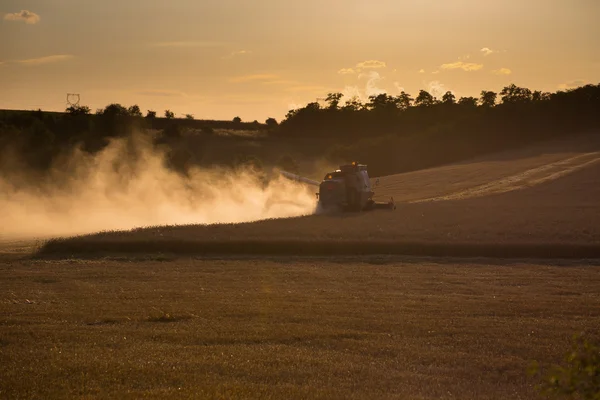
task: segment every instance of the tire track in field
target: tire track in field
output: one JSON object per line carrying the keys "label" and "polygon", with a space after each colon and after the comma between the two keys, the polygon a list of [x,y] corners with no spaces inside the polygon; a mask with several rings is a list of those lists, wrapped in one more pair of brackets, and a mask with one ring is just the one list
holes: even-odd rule
{"label": "tire track in field", "polygon": [[590,152],[527,170],[523,172],[477,186],[445,195],[410,201],[408,203],[416,203],[451,200],[456,200],[493,195],[522,189],[530,187],[554,180],[586,167],[600,161],[600,152]]}

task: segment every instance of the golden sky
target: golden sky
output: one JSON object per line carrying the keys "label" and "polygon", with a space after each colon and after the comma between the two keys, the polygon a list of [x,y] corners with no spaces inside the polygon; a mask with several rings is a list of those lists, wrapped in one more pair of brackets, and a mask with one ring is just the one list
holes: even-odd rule
{"label": "golden sky", "polygon": [[0,108],[64,110],[67,92],[81,94],[81,102],[94,110],[114,102],[163,112],[168,107],[178,116],[191,112],[196,118],[259,120],[274,117],[280,121],[289,109],[325,96],[330,90],[365,97],[384,91],[395,96],[402,89],[415,96],[423,88],[438,96],[449,89],[458,96],[477,96],[482,89],[497,91],[511,83],[549,92],[600,80],[600,0],[304,0],[300,1],[272,0],[104,0],[1,0],[0,5]]}

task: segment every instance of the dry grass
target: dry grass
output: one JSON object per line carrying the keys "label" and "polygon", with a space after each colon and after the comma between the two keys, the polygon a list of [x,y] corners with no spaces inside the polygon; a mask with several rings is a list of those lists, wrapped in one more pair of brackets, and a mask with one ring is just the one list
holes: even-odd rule
{"label": "dry grass", "polygon": [[535,398],[534,386],[525,373],[531,359],[546,363],[558,361],[569,346],[571,334],[600,327],[600,275],[597,267],[574,265],[553,266],[518,264],[466,264],[427,260],[400,260],[377,258],[354,259],[188,260],[169,261],[13,261],[0,263],[0,398],[269,398],[528,399]]}

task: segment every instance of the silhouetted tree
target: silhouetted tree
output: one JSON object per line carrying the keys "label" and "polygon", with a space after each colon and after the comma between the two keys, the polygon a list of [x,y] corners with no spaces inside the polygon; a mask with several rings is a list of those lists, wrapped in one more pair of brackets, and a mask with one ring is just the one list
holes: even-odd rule
{"label": "silhouetted tree", "polygon": [[133,105],[128,108],[128,112],[130,116],[137,117],[142,117],[142,113],[138,105]]}
{"label": "silhouetted tree", "polygon": [[156,111],[151,110],[147,110],[146,118],[151,119],[157,118],[156,117]]}
{"label": "silhouetted tree", "polygon": [[430,106],[434,104],[435,104],[435,99],[431,94],[424,90],[420,90],[419,94],[415,100],[415,105],[418,106]]}
{"label": "silhouetted tree", "polygon": [[397,97],[396,103],[398,107],[402,110],[407,110],[411,105],[414,99],[410,97],[410,95],[403,91]]}
{"label": "silhouetted tree", "polygon": [[369,96],[369,103],[365,104],[367,108],[373,110],[388,110],[397,109],[398,98],[383,93],[383,94]]}
{"label": "silhouetted tree", "polygon": [[164,114],[165,118],[169,119],[173,119],[175,115],[174,116],[174,112],[171,112],[173,111],[166,109],[168,110],[165,110]]}
{"label": "silhouetted tree", "polygon": [[277,120],[275,118],[269,117],[271,118],[267,118],[265,122],[267,126],[267,127],[272,128],[277,126],[278,124]]}
{"label": "silhouetted tree", "polygon": [[91,111],[89,107],[85,106],[76,105],[72,105],[66,109],[66,112],[73,116],[82,115],[86,115],[90,114]]}
{"label": "silhouetted tree", "polygon": [[545,101],[550,99],[551,98],[551,94],[547,92],[537,91],[533,91],[531,97],[532,101],[536,102],[541,101]]}
{"label": "silhouetted tree", "polygon": [[321,107],[319,103],[317,102],[311,102],[310,104],[309,102],[305,108],[308,110],[316,111],[321,109]]}
{"label": "silhouetted tree", "polygon": [[497,93],[496,93],[492,91],[482,91],[480,95],[480,103],[482,107],[490,108],[495,106],[496,103]]}
{"label": "silhouetted tree", "polygon": [[343,107],[344,110],[353,111],[358,111],[363,109],[364,107],[358,96],[353,96],[353,97],[346,101],[345,105]]}
{"label": "silhouetted tree", "polygon": [[241,123],[242,121],[242,119],[238,116],[237,116],[233,118],[233,122],[237,124]]}
{"label": "silhouetted tree", "polygon": [[443,95],[442,100],[442,102],[445,104],[455,104],[456,97],[455,96],[452,92],[448,91]]}
{"label": "silhouetted tree", "polygon": [[477,106],[477,99],[474,97],[461,97],[458,102],[458,104],[462,106],[475,107]]}
{"label": "silhouetted tree", "polygon": [[528,89],[519,87],[512,83],[511,85],[504,87],[500,93],[501,97],[503,103],[508,104],[521,103],[528,102],[532,100],[532,92]]}
{"label": "silhouetted tree", "polygon": [[194,120],[194,115],[190,114],[185,114],[185,118],[188,120]]}
{"label": "silhouetted tree", "polygon": [[340,93],[328,93],[327,97],[326,97],[325,101],[329,103],[329,109],[337,109],[340,101],[344,94]]}
{"label": "silhouetted tree", "polygon": [[128,111],[125,107],[120,104],[116,103],[114,103],[105,107],[103,111],[102,110],[102,115],[106,117],[122,117],[129,116],[129,112]]}

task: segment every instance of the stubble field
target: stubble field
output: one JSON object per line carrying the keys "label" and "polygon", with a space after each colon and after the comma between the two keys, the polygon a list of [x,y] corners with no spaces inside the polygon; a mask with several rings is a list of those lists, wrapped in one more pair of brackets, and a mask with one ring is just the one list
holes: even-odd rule
{"label": "stubble field", "polygon": [[556,143],[428,170],[383,177],[375,188],[379,200],[384,201],[393,195],[398,205],[395,211],[380,210],[371,212],[322,215],[270,220],[241,224],[166,226],[136,229],[132,231],[110,232],[52,241],[43,247],[41,253],[45,256],[56,255],[134,253],[240,254],[372,254],[376,253],[413,255],[572,258],[595,258],[600,256],[600,136],[591,136]]}
{"label": "stubble field", "polygon": [[104,233],[41,243],[18,239],[0,241],[0,398],[259,398],[536,399],[535,381],[525,374],[532,359],[546,365],[560,361],[570,345],[572,335],[584,331],[597,338],[600,324],[600,154],[596,135],[587,139],[539,147],[439,168],[380,178],[376,191],[382,201],[393,195],[399,203],[397,210],[343,215],[320,215],[243,224],[173,226]]}
{"label": "stubble field", "polygon": [[569,346],[571,335],[585,330],[593,333],[600,324],[600,276],[596,267],[574,263],[548,266],[521,262],[503,262],[373,257],[369,258],[194,260],[66,260],[58,261],[6,260],[1,263],[0,300],[0,398],[264,398],[535,399],[535,382],[525,373],[532,359],[546,364],[559,361]]}

